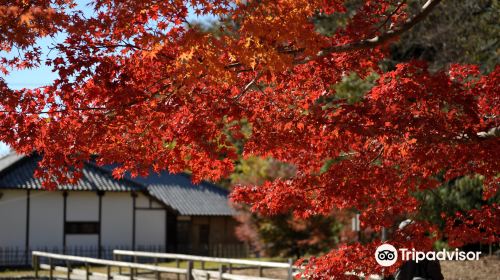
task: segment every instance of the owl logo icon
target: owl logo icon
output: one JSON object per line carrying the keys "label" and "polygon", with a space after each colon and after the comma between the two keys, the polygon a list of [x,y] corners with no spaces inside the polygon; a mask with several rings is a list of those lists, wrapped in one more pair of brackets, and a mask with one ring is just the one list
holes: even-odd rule
{"label": "owl logo icon", "polygon": [[378,264],[382,266],[387,267],[393,265],[397,260],[398,255],[397,250],[395,247],[389,244],[381,244],[376,250],[375,254],[375,258]]}

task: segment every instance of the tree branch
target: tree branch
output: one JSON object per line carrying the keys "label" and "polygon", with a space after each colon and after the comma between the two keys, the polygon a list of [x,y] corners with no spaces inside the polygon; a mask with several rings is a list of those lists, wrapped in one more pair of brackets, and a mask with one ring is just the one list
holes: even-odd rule
{"label": "tree branch", "polygon": [[[410,19],[409,19],[398,28],[393,30],[389,30],[382,35],[367,39],[347,44],[328,47],[321,50],[316,56],[303,59],[294,62],[295,65],[304,64],[308,62],[328,55],[334,53],[338,53],[373,48],[386,42],[402,34],[410,29],[429,15],[430,13],[442,0],[428,0],[422,7],[419,13]],[[241,62],[235,61],[225,66],[226,69],[237,68],[243,66]],[[406,0],[401,2],[393,13],[389,15],[384,24],[399,10],[406,1]],[[296,54],[302,50],[294,50],[292,51],[279,51],[283,53],[291,53]]]}
{"label": "tree branch", "polygon": [[372,48],[382,44],[400,35],[409,30],[414,26],[425,18],[442,0],[428,0],[422,7],[420,12],[412,18],[408,20],[398,28],[393,30],[390,30],[380,36],[376,36],[372,38],[359,41],[343,45],[334,46],[326,48],[319,52],[315,57],[307,58],[303,60],[295,62],[295,64],[303,64],[315,59],[323,57],[333,53],[337,53]]}
{"label": "tree branch", "polygon": [[388,15],[383,23],[379,25],[379,26],[372,35],[374,35],[385,26],[398,11],[406,4],[406,0],[402,0],[404,1],[401,1],[392,13]]}
{"label": "tree branch", "polygon": [[489,130],[484,132],[481,132],[477,133],[477,136],[481,138],[485,138],[500,137],[500,127],[494,127]]}
{"label": "tree branch", "polygon": [[[108,108],[94,107],[79,107],[77,108],[63,109],[43,111],[31,112],[23,112],[23,114],[32,115],[52,114],[57,113],[63,113],[71,111],[97,111],[108,110]],[[22,112],[4,110],[0,110],[0,113],[12,114],[15,113],[17,114]]]}
{"label": "tree branch", "polygon": [[260,72],[258,72],[254,79],[251,80],[241,91],[236,97],[234,97],[235,100],[239,100],[251,87],[255,85],[256,81],[261,77],[262,73]]}

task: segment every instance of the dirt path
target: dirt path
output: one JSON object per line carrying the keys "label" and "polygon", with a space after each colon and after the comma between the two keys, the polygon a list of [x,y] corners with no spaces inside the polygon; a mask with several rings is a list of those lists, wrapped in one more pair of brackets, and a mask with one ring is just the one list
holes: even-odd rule
{"label": "dirt path", "polygon": [[486,280],[500,280],[500,257],[486,257],[482,258],[478,261],[467,261],[463,262],[459,261],[445,261],[441,262],[442,270],[445,279],[456,280],[473,280],[477,279]]}

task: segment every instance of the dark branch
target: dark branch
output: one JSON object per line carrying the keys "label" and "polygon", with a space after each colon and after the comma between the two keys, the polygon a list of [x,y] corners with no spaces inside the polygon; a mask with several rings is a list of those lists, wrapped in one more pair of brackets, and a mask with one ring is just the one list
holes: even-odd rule
{"label": "dark branch", "polygon": [[[389,30],[382,35],[371,38],[347,44],[329,47],[321,50],[316,56],[297,61],[293,64],[303,64],[318,58],[324,57],[330,54],[373,48],[386,42],[400,35],[409,30],[414,26],[425,18],[442,0],[428,0],[422,7],[419,13],[404,23],[398,28],[393,30]],[[388,17],[384,23],[379,28],[383,27],[398,10],[403,6],[406,1],[404,0],[398,6]],[[230,69],[243,67],[242,63],[235,61],[225,66],[226,69]],[[296,54],[304,50],[300,49],[296,50],[279,51],[279,52]]]}
{"label": "dark branch", "polygon": [[372,35],[373,35],[384,27],[392,18],[403,6],[405,3],[406,5],[406,0],[402,0],[404,1],[401,1],[394,11],[389,15],[386,17],[385,21],[381,24],[380,25],[375,31]]}
{"label": "dark branch", "polygon": [[108,110],[108,108],[92,107],[84,107],[80,108],[63,109],[53,110],[44,111],[32,112],[26,112],[8,111],[4,110],[0,111],[0,113],[5,113],[10,114],[14,113],[18,114],[21,113],[31,115],[53,114],[56,113],[63,113],[71,111],[99,111]]}
{"label": "dark branch", "polygon": [[442,0],[428,0],[422,7],[420,12],[412,18],[408,20],[398,28],[393,30],[390,30],[383,34],[372,38],[348,44],[329,47],[324,49],[318,53],[316,57],[306,59],[296,62],[296,64],[301,64],[306,63],[311,60],[323,57],[333,53],[337,53],[372,48],[382,44],[400,35],[409,30],[414,26],[425,18]]}

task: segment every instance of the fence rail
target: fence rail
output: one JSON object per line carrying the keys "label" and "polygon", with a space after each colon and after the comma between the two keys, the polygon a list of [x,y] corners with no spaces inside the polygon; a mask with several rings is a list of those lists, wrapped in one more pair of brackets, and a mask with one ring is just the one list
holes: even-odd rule
{"label": "fence rail", "polygon": [[[263,279],[263,268],[280,268],[287,269],[287,279],[289,280],[293,279],[294,270],[299,269],[293,265],[292,259],[289,259],[288,263],[249,260],[226,258],[199,256],[180,254],[167,253],[149,252],[139,251],[113,250],[114,259],[121,260],[123,256],[132,257],[136,262],[138,257],[147,258],[152,258],[156,263],[160,259],[166,259],[175,260],[178,266],[179,260],[192,261],[199,261],[203,269],[205,262],[211,262],[223,264],[227,264],[229,275],[232,271],[232,265],[240,265],[256,267],[259,269],[259,279]],[[226,279],[232,279],[231,277]]]}
{"label": "fence rail", "polygon": [[[71,279],[71,275],[72,271],[71,266],[71,262],[84,264],[85,268],[85,275],[87,280],[89,279],[92,274],[89,268],[89,264],[106,266],[107,270],[106,276],[107,280],[112,278],[111,267],[127,268],[131,271],[129,275],[130,279],[134,279],[135,272],[140,269],[155,272],[156,279],[161,279],[161,273],[185,274],[188,280],[192,280],[192,262],[188,262],[188,269],[178,268],[164,267],[146,264],[142,264],[107,260],[92,258],[58,254],[36,251],[32,251],[32,261],[35,274],[35,278],[39,278],[39,269],[45,269],[49,270],[49,279],[54,279],[53,274],[54,270],[64,271],[67,272],[67,279]],[[62,261],[66,263],[66,267],[55,267],[53,259]],[[41,264],[41,258],[45,258],[48,260],[48,264]]]}
{"label": "fence rail", "polygon": [[114,250],[112,255],[119,256],[129,256],[154,258],[169,259],[175,260],[177,259],[181,260],[185,260],[222,263],[238,265],[258,266],[274,268],[290,268],[290,263],[275,262],[248,260],[229,258],[224,258],[201,256],[190,255],[184,254],[166,253],[154,252],[138,251],[122,250]]}
{"label": "fence rail", "polygon": [[212,279],[229,280],[280,280],[278,279],[273,278],[255,277],[256,276],[237,275],[228,273],[224,273],[222,268],[218,271],[212,271],[193,269],[192,274],[195,280],[208,280]]}
{"label": "fence rail", "polygon": [[[292,268],[291,264],[268,262],[219,258],[213,258],[173,254],[166,254],[170,257],[174,256],[178,258],[182,258],[188,261],[187,268],[177,268],[146,264],[98,259],[93,258],[58,254],[36,251],[32,251],[32,260],[35,277],[35,279],[39,279],[39,270],[49,270],[49,280],[55,279],[54,272],[61,272],[65,274],[67,279],[83,278],[89,280],[96,277],[109,279],[121,279],[126,277],[126,279],[152,279],[150,278],[137,278],[139,270],[148,273],[153,273],[154,279],[161,280],[161,273],[177,274],[177,277],[184,274],[186,280],[208,280],[212,279],[227,280],[280,280],[273,278],[268,278],[233,274],[227,271],[225,265],[220,265],[218,271],[201,269],[193,269],[194,260],[203,260],[212,259],[211,261],[221,262],[233,264],[258,265],[269,267],[283,268],[287,267]],[[91,272],[90,265],[106,266],[106,273],[101,273]],[[111,267],[117,267],[120,269],[118,273],[112,273]],[[77,264],[82,266],[86,269],[72,269]],[[122,268],[128,269],[129,274],[122,274]],[[56,266],[55,262],[64,263],[65,266]],[[143,257],[145,252],[139,252]],[[48,263],[42,263],[43,260]]]}

